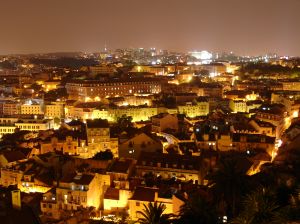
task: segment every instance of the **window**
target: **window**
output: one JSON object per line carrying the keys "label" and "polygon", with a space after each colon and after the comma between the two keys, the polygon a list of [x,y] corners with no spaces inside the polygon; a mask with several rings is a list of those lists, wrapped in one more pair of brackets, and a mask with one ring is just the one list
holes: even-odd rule
{"label": "window", "polygon": [[137,207],[140,206],[140,202],[136,202],[136,205]]}

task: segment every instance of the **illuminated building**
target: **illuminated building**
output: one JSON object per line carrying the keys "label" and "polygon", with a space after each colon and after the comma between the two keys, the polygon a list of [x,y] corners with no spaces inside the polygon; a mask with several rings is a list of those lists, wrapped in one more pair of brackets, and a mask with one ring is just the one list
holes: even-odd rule
{"label": "illuminated building", "polygon": [[58,208],[57,200],[55,191],[56,192],[55,188],[52,188],[52,189],[47,192],[46,191],[43,195],[43,199],[41,201],[41,210],[42,214],[48,217],[50,217],[54,219],[59,219],[60,217],[60,212]]}
{"label": "illuminated building", "polygon": [[112,74],[116,72],[116,68],[112,66],[102,65],[99,65],[95,66],[89,66],[88,69],[92,75],[103,74]]}
{"label": "illuminated building", "polygon": [[23,172],[18,170],[6,167],[2,167],[1,170],[1,175],[0,182],[2,186],[7,187],[11,185],[18,185],[20,188],[21,184],[21,180],[23,177]]}
{"label": "illuminated building", "polygon": [[141,134],[137,134],[134,136],[130,137],[124,141],[119,143],[119,157],[129,158],[133,158],[137,159],[142,151],[151,152],[155,152],[159,150],[161,151],[162,149],[162,145],[160,141],[159,140],[144,133],[139,133]]}
{"label": "illuminated building", "polygon": [[150,72],[150,69],[151,65],[137,65],[133,66],[133,67],[131,71],[132,72]]}
{"label": "illuminated building", "polygon": [[119,141],[118,137],[114,136],[116,137],[111,137],[110,140],[110,150],[112,153],[114,158],[117,158],[118,156],[118,151],[119,143],[118,139]]}
{"label": "illuminated building", "polygon": [[14,94],[17,94],[15,95],[19,96],[23,93],[24,89],[21,87],[14,86],[12,90]]}
{"label": "illuminated building", "polygon": [[103,206],[102,201],[104,192],[107,188],[110,180],[108,175],[96,174],[68,174],[59,181],[58,186],[55,190],[51,190],[47,192],[43,195],[43,200],[41,200],[41,210],[44,215],[51,218],[58,219],[62,217],[65,211],[75,211],[81,208],[92,208],[92,207],[96,210]]}
{"label": "illuminated building", "polygon": [[133,173],[135,161],[132,159],[127,158],[123,157],[124,158],[115,159],[112,163],[108,170],[107,169],[107,174],[110,175],[111,185],[114,186],[119,189],[129,189],[129,179]]}
{"label": "illuminated building", "polygon": [[125,106],[121,107],[115,108],[110,108],[109,111],[109,115],[111,119],[108,120],[112,120],[116,122],[118,118],[122,117],[123,115],[130,116],[132,117],[132,121],[134,122],[139,121],[145,121],[150,120],[151,117],[157,114],[158,114],[158,108],[153,107],[141,106],[135,106],[137,107],[131,106]]}
{"label": "illuminated building", "polygon": [[164,179],[169,179],[173,177],[179,179],[183,181],[191,181],[194,183],[200,183],[201,179],[200,172],[199,173],[200,167],[200,157],[198,157],[174,154],[169,154],[153,152],[141,152],[141,153],[137,161],[136,167],[136,171],[137,175],[141,177],[148,173],[152,173],[156,176],[160,176]]}
{"label": "illuminated building", "polygon": [[258,134],[253,128],[249,131],[246,130],[242,131],[237,129],[231,130],[234,132],[230,134],[222,134],[219,136],[215,134],[211,134],[197,135],[196,142],[199,148],[206,149],[211,149],[223,151],[228,151],[233,150],[245,152],[248,150],[259,149],[264,151],[271,155],[275,147],[275,137],[271,137],[264,134]]}
{"label": "illuminated building", "polygon": [[174,95],[176,103],[177,104],[182,104],[187,102],[191,102],[197,99],[198,97],[199,96],[195,93],[188,93],[184,92],[182,93],[175,93]]}
{"label": "illuminated building", "polygon": [[183,114],[184,114],[188,117],[192,117],[191,118],[199,116],[206,116],[209,112],[209,102],[206,101],[200,102],[197,101],[196,103],[187,103],[186,105],[182,105],[178,106],[178,113]]}
{"label": "illuminated building", "polygon": [[14,190],[11,192],[12,198],[12,207],[15,209],[21,209],[21,195],[20,190]]}
{"label": "illuminated building", "polygon": [[223,97],[227,99],[235,100],[239,100],[250,101],[257,100],[258,96],[258,94],[254,93],[254,91],[235,90],[231,90],[233,91],[227,91],[223,93]]}
{"label": "illuminated building", "polygon": [[258,120],[252,120],[248,123],[260,134],[265,135],[272,137],[275,137],[275,131],[276,127],[270,123],[269,122],[265,122]]}
{"label": "illuminated building", "polygon": [[298,117],[299,113],[300,103],[300,91],[276,91],[278,92],[273,92],[271,96],[271,102],[274,103],[280,103],[284,105],[287,111],[289,116],[294,117],[292,118]]}
{"label": "illuminated building", "polygon": [[[53,120],[42,119],[37,117],[35,118],[25,118],[7,117],[4,117],[0,118],[0,135],[9,134],[10,134],[14,133],[16,128],[20,129],[21,130],[26,130],[36,132],[40,130],[47,130],[53,128]],[[26,116],[23,117],[27,117],[27,114]]]}
{"label": "illuminated building", "polygon": [[90,158],[100,151],[104,151],[108,149],[113,153],[114,157],[118,157],[118,138],[114,137],[110,138],[110,132],[109,125],[107,120],[99,119],[95,119],[91,120],[87,119],[85,124],[78,121],[73,121],[65,126],[71,130],[83,131],[82,126],[84,126],[87,134],[87,143],[85,140],[81,139],[78,140],[78,146],[76,152],[80,158]]}
{"label": "illuminated building", "polygon": [[132,68],[131,72],[146,73],[151,73],[157,76],[162,76],[166,75],[171,72],[173,72],[175,71],[173,67],[173,69],[169,66],[170,67],[159,65],[137,65]]}
{"label": "illuminated building", "polygon": [[113,98],[110,98],[110,102],[111,102],[118,106],[137,106],[144,105],[151,106],[152,104],[153,95],[148,95],[150,96],[144,95],[146,96],[140,95],[127,95],[125,96]]}
{"label": "illuminated building", "polygon": [[174,115],[162,113],[157,115],[156,115],[151,118],[152,130],[154,132],[162,132],[167,129],[171,129],[177,131],[178,129],[178,120],[177,115]]}
{"label": "illuminated building", "polygon": [[185,83],[189,83],[193,78],[194,74],[192,73],[179,73],[181,74],[176,74],[175,76],[175,80],[176,80],[178,84]]}
{"label": "illuminated building", "polygon": [[84,102],[86,103],[82,103],[70,104],[65,106],[65,117],[73,119],[84,119],[84,120],[88,119],[97,118],[92,116],[93,110],[102,105],[101,103],[97,102]]}
{"label": "illuminated building", "polygon": [[222,74],[217,76],[211,77],[211,78],[213,81],[218,82],[230,83],[232,86],[234,83],[234,82],[237,78],[235,77],[238,77],[230,74]]}
{"label": "illuminated building", "polygon": [[220,63],[211,63],[209,64],[201,65],[201,69],[204,70],[208,71],[210,77],[220,76],[218,75],[222,74],[226,72],[226,66],[224,64]]}
{"label": "illuminated building", "polygon": [[49,176],[49,173],[40,173],[39,175],[38,171],[34,170],[24,171],[23,177],[21,181],[21,185],[19,188],[22,192],[31,193],[39,192],[40,193],[44,193],[48,191],[52,188],[52,178],[47,177],[48,174]]}
{"label": "illuminated building", "polygon": [[226,64],[226,72],[229,73],[236,74],[234,73],[240,69],[240,65],[234,64]]}
{"label": "illuminated building", "polygon": [[15,132],[16,126],[15,128],[14,124],[0,124],[0,139],[3,135],[7,134],[11,134]]}
{"label": "illuminated building", "polygon": [[50,118],[60,118],[58,119],[64,118],[65,114],[64,109],[64,105],[62,104],[56,104],[52,103],[54,104],[49,104],[45,105],[45,117]]}
{"label": "illuminated building", "polygon": [[107,171],[107,174],[110,175],[111,185],[112,187],[108,188],[104,195],[104,209],[105,211],[109,211],[127,208],[128,206],[128,199],[131,197],[132,193],[130,189],[129,188],[129,178],[131,177],[134,167],[134,165],[135,161],[131,159],[127,159],[121,158],[122,159],[117,159],[113,161],[111,165]]}
{"label": "illuminated building", "polygon": [[52,179],[50,175],[49,177],[49,172],[48,168],[42,166],[36,163],[29,160],[27,161],[19,161],[13,165],[9,167],[1,168],[1,177],[0,181],[1,185],[6,186],[13,185],[17,185],[20,190],[27,193],[34,192],[38,192],[43,193],[48,191],[52,186]]}
{"label": "illuminated building", "polygon": [[152,79],[128,79],[126,80],[116,80],[104,81],[80,80],[68,82],[66,85],[66,88],[69,95],[69,99],[73,99],[80,100],[84,101],[87,97],[91,99],[95,99],[97,97],[101,98],[101,99],[106,97],[135,94],[147,94],[152,93],[152,94],[161,92],[161,84],[158,80]]}
{"label": "illuminated building", "polygon": [[97,119],[93,120],[86,120],[86,124],[87,136],[88,143],[92,143],[96,144],[99,151],[105,151],[105,150],[110,148],[110,132],[109,125],[107,120]]}
{"label": "illuminated building", "polygon": [[10,100],[4,100],[6,101],[2,101],[0,102],[0,106],[2,113],[0,114],[7,115],[13,115],[20,114],[20,106],[21,106],[20,102],[18,102]]}
{"label": "illuminated building", "polygon": [[185,203],[180,199],[178,198],[174,195],[170,196],[169,198],[159,195],[159,189],[155,188],[141,187],[137,187],[134,191],[132,196],[129,201],[129,215],[132,220],[137,220],[142,217],[138,212],[138,211],[142,211],[145,207],[143,206],[148,206],[149,203],[155,203],[153,202],[162,203],[165,208],[164,213],[164,214],[168,214],[179,215],[180,207]]}
{"label": "illuminated building", "polygon": [[212,60],[212,53],[209,52],[204,50],[205,51],[197,51],[189,52],[189,54],[199,60],[203,63],[210,63]]}
{"label": "illuminated building", "polygon": [[[144,106],[131,106],[109,107],[103,107],[98,109],[94,107],[86,108],[85,108],[78,105],[74,106],[68,106],[66,107],[68,111],[67,118],[80,119],[86,120],[89,119],[106,119],[110,122],[116,122],[120,118],[125,115],[132,118],[133,122],[143,121],[147,121],[151,119],[151,117],[156,115],[161,112],[167,111],[167,108],[152,107]],[[209,112],[209,102],[198,102],[195,104],[191,104],[187,103],[186,105],[180,105],[169,113],[183,113],[191,117],[202,116],[206,116]]]}
{"label": "illuminated building", "polygon": [[285,80],[280,82],[282,85],[282,90],[287,91],[299,91],[300,89],[300,81],[298,80]]}
{"label": "illuminated building", "polygon": [[241,112],[247,112],[247,102],[243,100],[230,100],[229,105],[229,106],[233,113],[234,111],[234,113]]}
{"label": "illuminated building", "polygon": [[198,87],[201,88],[202,88],[204,93],[203,94],[204,96],[215,97],[222,97],[223,95],[223,86],[221,84],[217,83],[203,83]]}
{"label": "illuminated building", "polygon": [[273,151],[275,147],[275,137],[271,137],[263,135],[255,134],[246,134],[234,133],[232,136],[232,149],[234,150],[246,152],[248,150],[256,149],[260,149],[266,152],[271,156]]}
{"label": "illuminated building", "polygon": [[[76,118],[89,119],[106,119],[110,122],[116,122],[118,118],[120,118],[125,115],[128,116],[132,117],[132,121],[134,122],[139,121],[145,121],[150,120],[151,117],[158,114],[158,108],[154,107],[140,106],[122,106],[120,107],[116,107],[97,109],[93,109],[90,111],[83,111],[82,110],[81,115],[77,114]],[[75,118],[74,115],[73,116],[69,116]]]}
{"label": "illuminated building", "polygon": [[76,155],[77,153],[78,144],[78,140],[70,136],[62,137],[64,136],[58,136],[56,137],[52,137],[49,139],[44,140],[40,142],[40,150],[41,154],[42,154],[50,152],[59,151],[63,153],[63,154]]}
{"label": "illuminated building", "polygon": [[111,121],[114,120],[110,117],[109,113],[109,110],[107,109],[93,109],[91,117],[91,119],[98,119],[96,118],[103,119],[108,119],[106,120]]}
{"label": "illuminated building", "polygon": [[201,86],[194,86],[189,84],[191,83],[183,83],[178,85],[176,84],[171,84],[169,83],[168,85],[164,85],[163,92],[168,93],[187,93],[193,93],[197,95],[198,96],[204,96],[205,94],[206,89]]}
{"label": "illuminated building", "polygon": [[130,190],[126,189],[112,188],[108,188],[104,195],[104,210],[105,212],[118,211],[128,208],[128,199],[132,196],[132,192]]}
{"label": "illuminated building", "polygon": [[285,129],[287,129],[290,123],[290,119],[287,116],[286,108],[281,104],[270,104],[266,105],[262,105],[258,110],[257,108],[255,117],[259,120],[271,123],[272,124],[276,127],[276,136],[277,138],[282,134]]}
{"label": "illuminated building", "polygon": [[35,104],[29,103],[28,104],[24,104],[20,106],[20,110],[21,114],[25,114],[40,115],[44,114],[44,109],[43,105],[39,104]]}
{"label": "illuminated building", "polygon": [[52,81],[44,81],[44,84],[43,82],[42,87],[45,92],[49,92],[49,91],[57,89],[60,84],[60,83],[59,81],[55,81],[51,80]]}
{"label": "illuminated building", "polygon": [[74,175],[70,174],[60,180],[57,188],[56,189],[56,200],[58,205],[58,209],[69,210],[77,210],[80,206],[87,207],[94,207],[97,209],[101,206],[100,198],[103,190],[103,186],[109,184],[109,182],[106,182],[100,178],[101,175],[95,174],[96,175],[86,174],[80,174]]}
{"label": "illuminated building", "polygon": [[258,109],[263,103],[263,101],[259,100],[254,100],[252,101],[247,101],[247,112],[255,111],[255,109]]}
{"label": "illuminated building", "polygon": [[250,109],[254,109],[259,107],[261,104],[262,103],[257,100],[259,94],[255,94],[253,91],[233,90],[232,91],[228,91],[223,94],[223,97],[226,99],[230,99],[229,104],[229,108],[231,109],[233,113],[242,112],[249,112]]}
{"label": "illuminated building", "polygon": [[42,130],[46,130],[51,129],[54,127],[54,123],[53,120],[45,119],[21,119],[15,123],[15,126],[21,130],[35,131],[36,132]]}
{"label": "illuminated building", "polygon": [[[211,149],[216,150],[218,146],[218,139],[216,135],[216,134],[205,133],[203,134],[196,133],[195,139],[196,145],[197,143],[198,148],[203,149]],[[220,137],[221,141],[220,142],[222,146],[223,149],[227,149],[227,144],[230,145],[229,141],[231,141],[231,139],[228,139],[227,135],[221,135]],[[216,126],[215,128],[217,128]]]}

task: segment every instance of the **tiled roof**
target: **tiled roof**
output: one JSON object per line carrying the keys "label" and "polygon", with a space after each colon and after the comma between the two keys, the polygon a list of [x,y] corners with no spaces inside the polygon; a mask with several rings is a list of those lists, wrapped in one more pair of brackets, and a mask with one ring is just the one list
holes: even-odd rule
{"label": "tiled roof", "polygon": [[127,173],[132,163],[132,160],[131,159],[127,159],[125,160],[118,160],[114,161],[112,165],[109,169],[109,172],[122,173]]}
{"label": "tiled roof", "polygon": [[74,183],[80,185],[89,185],[91,181],[92,181],[94,177],[93,175],[86,174],[78,175],[74,174],[70,174],[68,175],[67,175],[61,179],[61,182],[70,183]]}
{"label": "tiled roof", "polygon": [[119,189],[113,188],[108,188],[105,193],[104,195],[104,199],[108,199],[119,200]]}
{"label": "tiled roof", "polygon": [[247,134],[233,133],[232,136],[232,141],[235,142],[239,142],[241,141],[241,137],[244,137],[248,143],[258,143],[262,142],[272,144],[276,143],[275,142],[275,137],[271,137],[259,134]]}
{"label": "tiled roof", "polygon": [[26,159],[26,156],[20,151],[7,151],[3,153],[2,153],[5,158],[8,162],[12,162],[21,160]]}
{"label": "tiled roof", "polygon": [[139,166],[143,166],[158,167],[174,169],[196,170],[199,170],[200,162],[200,157],[198,156],[190,156],[175,154],[167,154],[152,152],[146,152],[142,151],[138,159],[137,164]]}
{"label": "tiled roof", "polygon": [[154,202],[155,198],[155,192],[159,191],[157,190],[159,189],[144,187],[137,187],[134,192],[132,198],[129,200],[143,201]]}
{"label": "tiled roof", "polygon": [[87,128],[109,128],[109,124],[107,120],[105,119],[96,119],[94,120],[87,120]]}

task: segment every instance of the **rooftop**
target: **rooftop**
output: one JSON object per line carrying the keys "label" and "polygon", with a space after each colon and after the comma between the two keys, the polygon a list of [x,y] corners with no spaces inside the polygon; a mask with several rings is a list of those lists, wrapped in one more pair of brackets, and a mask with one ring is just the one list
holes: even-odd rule
{"label": "rooftop", "polygon": [[88,119],[90,120],[86,120],[87,126],[87,128],[109,128],[109,124],[107,120],[105,119],[98,119],[92,120]]}
{"label": "rooftop", "polygon": [[111,188],[111,187],[107,189],[104,195],[104,199],[106,199],[119,200],[119,189],[113,188]]}
{"label": "rooftop", "polygon": [[153,202],[155,198],[155,192],[158,192],[158,189],[145,187],[137,187],[134,192],[132,198],[129,200],[144,201]]}
{"label": "rooftop", "polygon": [[109,172],[120,173],[128,173],[129,171],[130,166],[131,166],[133,161],[130,159],[122,159],[118,160],[115,160],[112,165],[109,169]]}
{"label": "rooftop", "polygon": [[12,162],[21,160],[26,159],[25,155],[20,151],[5,151],[7,152],[3,152],[2,154],[8,162]]}
{"label": "rooftop", "polygon": [[66,183],[74,183],[80,185],[89,185],[91,181],[92,181],[94,177],[93,175],[85,174],[71,174],[64,176],[61,180],[61,182]]}
{"label": "rooftop", "polygon": [[191,156],[175,154],[168,154],[152,152],[144,152],[142,151],[138,159],[137,164],[139,166],[149,166],[154,167],[171,168],[176,169],[195,170],[199,170],[200,162],[200,157],[198,156]]}

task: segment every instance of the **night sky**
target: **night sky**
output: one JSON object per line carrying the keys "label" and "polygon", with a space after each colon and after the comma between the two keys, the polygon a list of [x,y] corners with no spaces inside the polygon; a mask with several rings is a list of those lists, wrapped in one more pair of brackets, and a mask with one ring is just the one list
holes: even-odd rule
{"label": "night sky", "polygon": [[300,56],[300,0],[6,0],[0,0],[0,54],[17,53],[29,53],[75,51],[93,52],[103,50],[105,42],[109,49],[135,47],[166,49],[182,51],[205,50],[221,52],[226,51],[244,55],[264,54],[270,52],[278,53],[282,55],[289,55]]}

